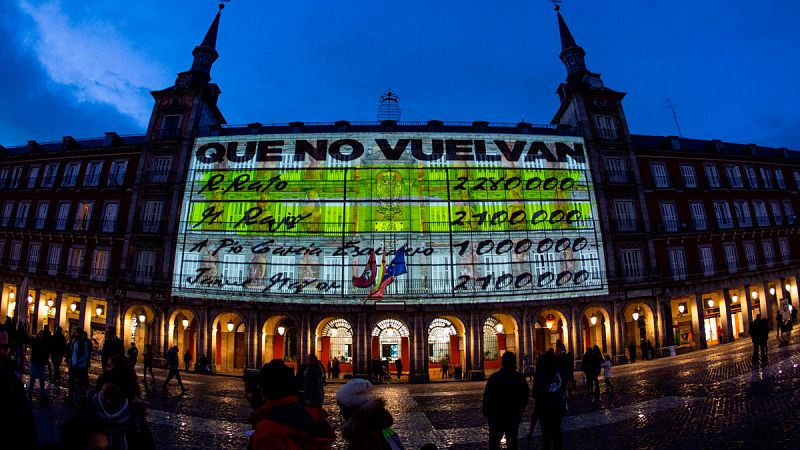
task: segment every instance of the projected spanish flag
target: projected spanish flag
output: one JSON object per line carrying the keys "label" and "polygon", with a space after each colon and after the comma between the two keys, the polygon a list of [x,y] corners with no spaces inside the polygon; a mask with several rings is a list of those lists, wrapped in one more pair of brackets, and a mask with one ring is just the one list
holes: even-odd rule
{"label": "projected spanish flag", "polygon": [[398,251],[396,255],[390,263],[389,266],[384,269],[385,263],[385,254],[382,259],[381,270],[382,274],[380,284],[365,298],[368,300],[379,300],[383,297],[385,289],[395,280],[397,276],[407,273],[407,270],[405,260],[405,247],[401,247]]}

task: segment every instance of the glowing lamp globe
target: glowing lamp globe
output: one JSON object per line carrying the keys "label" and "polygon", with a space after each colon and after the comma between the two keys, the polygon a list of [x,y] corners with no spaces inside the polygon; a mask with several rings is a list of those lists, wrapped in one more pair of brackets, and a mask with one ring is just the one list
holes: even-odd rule
{"label": "glowing lamp globe", "polygon": [[[229,332],[232,332],[234,328],[234,324],[231,319],[227,324],[227,328]],[[280,333],[280,328],[279,331]]]}

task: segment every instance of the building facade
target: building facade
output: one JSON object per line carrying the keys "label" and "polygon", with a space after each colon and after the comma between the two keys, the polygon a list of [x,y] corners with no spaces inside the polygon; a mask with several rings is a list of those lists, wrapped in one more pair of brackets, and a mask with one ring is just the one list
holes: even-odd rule
{"label": "building facade", "polygon": [[[228,125],[216,104],[221,89],[211,81],[220,13],[193,54],[193,65],[165,90],[153,92],[154,107],[146,134],[134,137],[108,133],[102,138],[0,147],[0,315],[17,316],[31,327],[84,328],[100,341],[107,326],[115,326],[126,342],[151,343],[160,356],[172,345],[209,358],[217,371],[235,373],[278,358],[296,362],[307,353],[341,361],[342,374],[367,375],[374,357],[400,361],[413,382],[438,377],[445,357],[461,376],[477,379],[497,368],[505,350],[528,356],[556,346],[558,339],[578,358],[594,344],[618,360],[627,357],[627,346],[649,340],[661,355],[744,339],[756,313],[774,320],[798,305],[797,283],[800,266],[796,216],[800,186],[800,153],[791,150],[671,137],[631,135],[622,105],[623,93],[605,87],[601,76],[587,69],[584,56],[559,12],[557,17],[567,78],[556,90],[562,103],[549,125],[393,121]],[[529,208],[534,198],[512,192],[517,184],[551,173],[573,174],[578,186],[572,195],[535,197],[550,217],[543,229]],[[408,262],[380,300],[367,300],[368,289],[352,287],[371,257],[394,259],[402,247]],[[336,240],[358,234],[363,222],[373,227],[372,252],[361,249],[349,257],[312,246],[336,248]],[[488,175],[463,198],[457,194],[459,175],[503,173],[504,184]],[[458,237],[480,235],[475,224],[454,233],[459,218],[490,224],[479,244],[460,247]],[[504,190],[506,210],[496,210],[491,192],[477,201],[472,192]],[[292,243],[294,250],[265,249],[270,237]],[[562,218],[571,201],[591,206],[569,210],[585,220]],[[290,143],[305,150],[301,158],[280,151]],[[393,195],[392,182],[419,191]],[[213,176],[243,177],[213,185]],[[408,236],[428,243],[416,246],[402,240]],[[277,175],[251,183],[255,173]],[[469,291],[462,296],[457,289],[469,280]],[[378,144],[360,148],[366,137]],[[221,213],[238,207],[238,217]],[[570,232],[592,230],[578,238]]]}

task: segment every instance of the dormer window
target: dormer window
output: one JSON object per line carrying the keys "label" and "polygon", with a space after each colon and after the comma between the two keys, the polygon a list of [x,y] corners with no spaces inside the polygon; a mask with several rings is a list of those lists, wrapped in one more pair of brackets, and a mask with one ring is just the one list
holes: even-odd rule
{"label": "dormer window", "polygon": [[174,138],[178,137],[179,132],[180,122],[181,116],[177,114],[164,115],[164,117],[160,137],[163,139],[167,139]]}
{"label": "dormer window", "polygon": [[602,115],[594,115],[595,122],[595,126],[597,133],[598,137],[605,139],[617,139],[617,134],[616,125],[612,116]]}

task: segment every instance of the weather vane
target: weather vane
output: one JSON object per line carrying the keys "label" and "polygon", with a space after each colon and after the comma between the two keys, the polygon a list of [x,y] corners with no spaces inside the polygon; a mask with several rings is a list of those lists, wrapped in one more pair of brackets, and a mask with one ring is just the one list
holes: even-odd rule
{"label": "weather vane", "polygon": [[554,5],[554,10],[558,11],[560,8],[559,4],[560,4],[562,0],[550,0]]}
{"label": "weather vane", "polygon": [[226,3],[230,2],[231,0],[220,0],[219,7],[220,10],[224,8]]}

